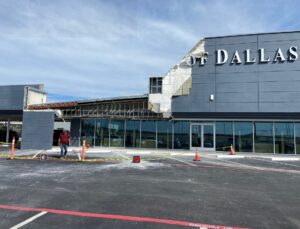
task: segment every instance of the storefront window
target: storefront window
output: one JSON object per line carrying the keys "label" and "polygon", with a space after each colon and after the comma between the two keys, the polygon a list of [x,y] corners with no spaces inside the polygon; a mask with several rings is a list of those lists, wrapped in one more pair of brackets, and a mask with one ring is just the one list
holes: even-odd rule
{"label": "storefront window", "polygon": [[111,120],[109,127],[110,131],[110,146],[115,147],[124,147],[124,125],[125,121],[123,120]]}
{"label": "storefront window", "polygon": [[141,121],[141,147],[144,148],[156,148],[156,121]]}
{"label": "storefront window", "polygon": [[190,149],[190,122],[188,121],[175,121],[174,124],[174,148],[177,149]]}
{"label": "storefront window", "polygon": [[81,138],[82,140],[86,140],[86,144],[89,144],[90,146],[94,146],[95,127],[95,119],[83,119],[81,123]]}
{"label": "storefront window", "polygon": [[109,128],[108,130],[109,124],[109,120],[107,119],[97,119],[96,122],[96,136],[95,145],[98,146],[109,146]]}
{"label": "storefront window", "polygon": [[274,123],[275,137],[275,153],[292,154],[296,153],[295,152],[294,147],[294,124],[290,122],[282,123],[283,122],[278,123],[276,122]]}
{"label": "storefront window", "polygon": [[0,123],[0,142],[6,142],[7,128],[6,123]]}
{"label": "storefront window", "polygon": [[171,149],[172,147],[172,122],[170,121],[157,121],[157,148],[164,148]]}
{"label": "storefront window", "polygon": [[128,120],[130,121],[126,121],[126,129],[125,146],[128,147],[140,147],[140,121],[136,121]]}
{"label": "storefront window", "polygon": [[254,130],[255,138],[254,136],[255,144],[255,152],[260,153],[273,153],[273,123],[267,122],[255,122],[254,125]]}
{"label": "storefront window", "polygon": [[251,122],[235,122],[234,124],[235,142],[235,150],[241,152],[253,152],[253,123]]}
{"label": "storefront window", "polygon": [[300,154],[300,123],[295,123],[295,131],[296,147],[296,153],[299,154]]}
{"label": "storefront window", "polygon": [[231,122],[216,122],[216,150],[219,151],[228,151],[231,149],[229,148],[233,143],[233,123]]}

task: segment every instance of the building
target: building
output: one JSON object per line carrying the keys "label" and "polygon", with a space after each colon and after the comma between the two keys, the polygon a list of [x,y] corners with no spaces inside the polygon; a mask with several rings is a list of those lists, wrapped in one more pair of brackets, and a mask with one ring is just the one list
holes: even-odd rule
{"label": "building", "polygon": [[[37,84],[35,85],[20,85],[0,86],[0,142],[11,142],[13,137],[18,141],[22,131],[22,123],[24,111],[28,105],[33,104],[46,102],[46,92],[44,92],[44,86],[41,84]],[[29,144],[31,145],[31,140],[29,140]],[[31,136],[25,136],[30,137]],[[25,140],[26,143],[26,137]]]}
{"label": "building", "polygon": [[[57,121],[63,119],[69,121],[71,125],[72,145],[79,145],[84,138],[93,146],[130,147],[173,149],[195,149],[224,151],[232,144],[237,152],[248,152],[293,154],[300,153],[300,64],[298,50],[300,46],[300,31],[288,32],[268,33],[215,37],[210,37],[202,39],[173,67],[163,76],[149,77],[149,94],[145,95],[69,102],[54,103],[26,104],[23,111],[22,148],[26,148],[36,146],[31,142],[34,135],[32,130],[47,131],[50,122],[53,127],[54,116]],[[52,143],[52,138],[48,135],[44,137],[39,137],[41,143],[34,148],[49,147]]]}

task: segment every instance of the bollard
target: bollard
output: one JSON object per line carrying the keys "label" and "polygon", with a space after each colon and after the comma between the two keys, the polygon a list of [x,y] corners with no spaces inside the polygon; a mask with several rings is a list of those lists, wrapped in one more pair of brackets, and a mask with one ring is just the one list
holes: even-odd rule
{"label": "bollard", "polygon": [[13,160],[14,158],[15,144],[15,137],[13,137],[11,148],[11,150],[10,159]]}
{"label": "bollard", "polygon": [[85,150],[86,142],[87,141],[83,140],[82,147],[82,155],[81,160],[84,161],[85,159]]}

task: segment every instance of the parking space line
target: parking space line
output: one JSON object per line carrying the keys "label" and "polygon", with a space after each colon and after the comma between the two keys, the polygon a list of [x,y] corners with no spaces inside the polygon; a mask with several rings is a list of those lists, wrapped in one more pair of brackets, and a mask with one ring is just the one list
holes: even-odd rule
{"label": "parking space line", "polygon": [[300,168],[300,166],[291,164],[282,163],[282,162],[266,160],[259,158],[252,157],[251,159],[262,161],[266,162],[279,164],[282,165],[295,167]]}
{"label": "parking space line", "polygon": [[[233,164],[239,165],[243,166],[240,168],[246,169],[246,168],[254,170],[262,171],[277,172],[287,173],[300,174],[300,171],[298,170],[285,169],[275,168],[261,167],[249,165],[236,162],[220,159],[220,160],[224,161],[229,162]],[[274,163],[276,162],[272,162],[270,163]],[[257,160],[259,160],[258,158]]]}
{"label": "parking space line", "polygon": [[245,168],[249,168],[257,170],[258,169],[260,170],[261,168],[254,166],[246,164],[241,163],[234,161],[227,160],[219,158],[217,158],[221,161],[223,161],[229,163],[227,164],[232,164],[241,166]]}
{"label": "parking space line", "polygon": [[125,159],[130,160],[130,157],[127,156],[121,153],[117,152],[112,152],[114,153],[121,157],[123,157]]}
{"label": "parking space line", "polygon": [[190,163],[180,159],[177,159],[177,158],[165,155],[157,154],[166,158],[172,159],[176,161],[178,161],[182,163],[190,165],[196,167],[194,166],[198,166],[197,165]]}
{"label": "parking space line", "polygon": [[38,214],[40,214],[43,212],[56,214],[63,215],[68,215],[82,217],[100,218],[105,219],[121,220],[126,221],[143,222],[163,224],[190,227],[202,228],[211,229],[247,229],[245,228],[226,226],[214,225],[208,224],[196,223],[184,221],[169,220],[165,219],[154,218],[142,217],[132,216],[120,215],[104,214],[94,213],[82,212],[62,210],[53,209],[37,208],[23,207],[7,205],[0,205],[0,209],[7,209],[14,210],[23,211],[42,212]]}
{"label": "parking space line", "polygon": [[40,217],[46,214],[47,212],[48,211],[43,211],[35,215],[20,223],[10,228],[11,229],[17,229],[22,227],[30,223]]}

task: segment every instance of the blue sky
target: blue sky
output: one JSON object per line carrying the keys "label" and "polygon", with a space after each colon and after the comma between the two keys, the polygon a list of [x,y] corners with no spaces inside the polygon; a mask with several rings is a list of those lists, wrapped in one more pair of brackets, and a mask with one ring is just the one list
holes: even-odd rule
{"label": "blue sky", "polygon": [[300,1],[270,1],[196,0],[66,0],[0,0],[0,85],[43,83],[48,94],[48,101],[73,100],[84,98],[97,98],[143,94],[148,92],[148,76],[159,76],[164,74],[203,37],[222,35],[263,32],[300,30]]}

